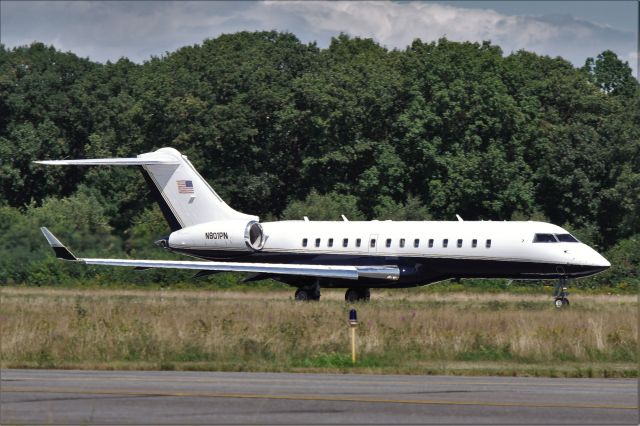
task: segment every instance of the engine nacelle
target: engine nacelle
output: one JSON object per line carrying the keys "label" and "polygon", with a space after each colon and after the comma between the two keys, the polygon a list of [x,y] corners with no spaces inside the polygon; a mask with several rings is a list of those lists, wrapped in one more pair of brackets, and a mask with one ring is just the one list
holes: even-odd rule
{"label": "engine nacelle", "polygon": [[229,220],[227,221],[216,221],[208,222],[184,228],[170,234],[168,241],[169,248],[178,249],[200,249],[219,250],[242,251],[258,251],[263,248],[266,240],[262,226],[257,221],[235,220]]}

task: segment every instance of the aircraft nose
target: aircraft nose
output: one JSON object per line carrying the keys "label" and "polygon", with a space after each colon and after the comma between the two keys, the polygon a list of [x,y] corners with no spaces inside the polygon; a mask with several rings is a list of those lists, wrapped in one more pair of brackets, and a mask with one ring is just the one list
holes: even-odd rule
{"label": "aircraft nose", "polygon": [[605,258],[602,255],[598,254],[597,255],[597,259],[595,265],[606,269],[610,267],[611,265],[611,263]]}
{"label": "aircraft nose", "polygon": [[582,244],[571,250],[565,250],[566,254],[572,257],[569,268],[570,275],[577,276],[588,276],[602,272],[608,269],[611,265],[609,261],[592,248],[584,244]]}
{"label": "aircraft nose", "polygon": [[586,257],[585,263],[591,266],[599,268],[602,271],[608,269],[611,265],[609,261],[596,251],[589,247],[589,252]]}
{"label": "aircraft nose", "polygon": [[583,245],[581,248],[574,253],[576,263],[595,268],[598,268],[598,270],[603,271],[607,269],[611,266],[610,262],[595,250],[587,245]]}

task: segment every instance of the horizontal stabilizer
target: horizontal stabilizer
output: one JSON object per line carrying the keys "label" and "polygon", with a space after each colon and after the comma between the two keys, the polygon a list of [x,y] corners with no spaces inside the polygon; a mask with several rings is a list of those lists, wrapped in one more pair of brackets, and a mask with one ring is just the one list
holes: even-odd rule
{"label": "horizontal stabilizer", "polygon": [[180,164],[178,160],[173,158],[161,159],[129,158],[103,158],[101,159],[85,159],[63,160],[48,160],[34,161],[38,164],[51,165],[77,165],[81,166],[100,165],[121,165],[130,166],[159,165],[178,165]]}

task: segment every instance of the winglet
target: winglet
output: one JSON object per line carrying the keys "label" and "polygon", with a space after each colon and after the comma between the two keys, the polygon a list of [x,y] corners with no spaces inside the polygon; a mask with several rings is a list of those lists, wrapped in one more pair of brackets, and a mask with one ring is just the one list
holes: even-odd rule
{"label": "winglet", "polygon": [[54,251],[57,258],[65,260],[74,261],[78,260],[56,237],[45,227],[40,227],[41,231]]}

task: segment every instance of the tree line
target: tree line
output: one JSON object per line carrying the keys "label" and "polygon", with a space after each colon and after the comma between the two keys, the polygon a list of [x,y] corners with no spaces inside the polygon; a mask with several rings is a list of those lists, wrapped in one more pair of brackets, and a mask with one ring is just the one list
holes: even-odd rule
{"label": "tree line", "polygon": [[293,34],[276,32],[242,32],[220,36],[137,64],[126,59],[100,64],[40,43],[11,49],[0,47],[0,283],[44,283],[61,274],[60,279],[121,280],[128,283],[179,279],[180,273],[124,273],[54,263],[37,226],[49,226],[81,253],[162,256],[150,243],[168,231],[138,171],[128,168],[43,167],[31,161],[41,159],[132,156],[168,145],[182,151],[229,205],[267,220],[288,218],[339,219],[342,213],[351,219],[452,220],[457,213],[467,220],[545,220],[568,228],[582,240],[616,258],[611,272],[589,282],[638,285],[640,270],[640,88],[628,65],[608,50],[577,68],[563,58],[543,56],[523,50],[507,55],[490,42],[415,41],[404,50],[388,50],[370,39],[336,36],[327,48],[301,43]]}

